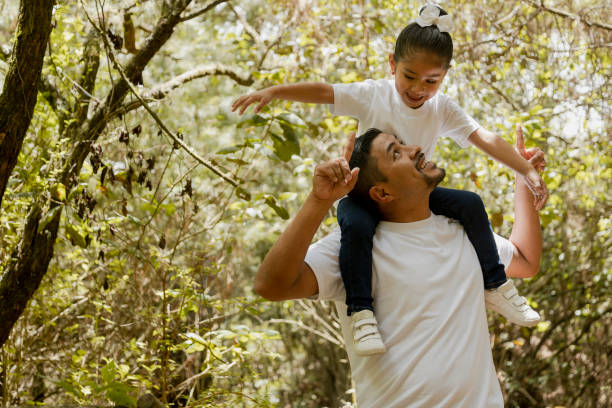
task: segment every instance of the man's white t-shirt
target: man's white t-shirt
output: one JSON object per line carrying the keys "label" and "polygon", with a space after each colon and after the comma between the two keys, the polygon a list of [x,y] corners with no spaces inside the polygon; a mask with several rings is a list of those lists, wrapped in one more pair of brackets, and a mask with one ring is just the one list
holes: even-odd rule
{"label": "man's white t-shirt", "polygon": [[[381,407],[421,407],[425,408],[442,407],[503,407],[503,400],[491,354],[484,300],[483,280],[480,266],[474,249],[460,224],[443,216],[433,214],[425,220],[409,223],[380,222],[373,241],[373,274],[374,308],[383,340],[387,348],[386,353],[373,356],[359,356],[353,352],[350,318],[346,317],[345,293],[338,262],[340,239],[339,229],[310,246],[305,261],[314,271],[319,287],[318,299],[335,301],[339,314],[356,390],[357,401],[360,408]],[[509,265],[515,248],[508,240],[495,236],[502,263]]]}
{"label": "man's white t-shirt", "polygon": [[447,96],[439,92],[417,109],[413,109],[405,105],[396,89],[394,79],[379,79],[353,83],[333,85],[334,95],[334,105],[329,105],[330,113],[337,115],[345,115],[354,117],[359,120],[358,129],[358,135],[373,127],[398,137],[407,144],[420,146],[427,159],[431,157],[439,137],[449,137],[456,141],[461,147],[469,147],[468,137],[481,126]]}

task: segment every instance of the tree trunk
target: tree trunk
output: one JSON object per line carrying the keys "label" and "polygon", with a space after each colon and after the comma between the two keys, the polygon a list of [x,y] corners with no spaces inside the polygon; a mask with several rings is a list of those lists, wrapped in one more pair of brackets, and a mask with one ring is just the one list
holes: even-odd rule
{"label": "tree trunk", "polygon": [[21,0],[18,24],[16,34],[16,39],[2,93],[0,97],[0,209],[5,190],[11,173],[16,164],[26,133],[29,127],[36,102],[41,71],[45,52],[51,30],[51,19],[54,0]]}
{"label": "tree trunk", "polygon": [[[29,300],[33,295],[46,273],[53,254],[53,247],[58,233],[63,205],[53,200],[47,204],[44,196],[35,199],[31,206],[26,221],[26,225],[19,244],[13,253],[0,280],[0,347],[5,343],[13,326],[23,312]],[[107,124],[105,115],[117,107],[129,92],[129,87],[123,80],[119,80],[108,94],[103,104],[98,107],[90,119],[86,119],[86,115],[79,115],[79,110],[72,112],[72,117],[79,117],[83,122],[66,130],[74,143],[74,147],[59,177],[60,182],[65,186],[67,195],[75,186],[81,168],[90,151],[91,146],[95,143]],[[135,56],[126,64],[125,71],[129,79],[134,80],[142,75],[144,68],[171,36],[176,25],[181,22],[181,14],[191,1],[175,2],[169,14],[161,17],[156,27]]]}

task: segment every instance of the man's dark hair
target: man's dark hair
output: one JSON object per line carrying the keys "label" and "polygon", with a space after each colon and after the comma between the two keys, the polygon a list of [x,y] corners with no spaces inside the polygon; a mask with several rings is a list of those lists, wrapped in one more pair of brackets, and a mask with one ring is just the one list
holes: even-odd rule
{"label": "man's dark hair", "polygon": [[[451,36],[448,32],[441,32],[436,25],[424,27],[419,26],[415,21],[405,27],[399,35],[396,41],[394,53],[394,58],[395,62],[407,59],[419,52],[424,51],[432,52],[445,60],[446,68],[450,67],[453,53],[453,44]],[[438,6],[436,6],[440,11],[440,16],[449,14],[445,10]],[[420,15],[424,7],[419,10]]]}
{"label": "man's dark hair", "polygon": [[375,128],[370,128],[364,133],[356,138],[355,144],[352,155],[349,162],[349,167],[352,169],[356,167],[360,168],[358,179],[354,187],[349,194],[349,196],[360,203],[369,206],[374,204],[369,194],[370,188],[376,183],[380,181],[386,181],[386,177],[379,171],[376,158],[370,156],[371,145],[373,141],[382,131]]}

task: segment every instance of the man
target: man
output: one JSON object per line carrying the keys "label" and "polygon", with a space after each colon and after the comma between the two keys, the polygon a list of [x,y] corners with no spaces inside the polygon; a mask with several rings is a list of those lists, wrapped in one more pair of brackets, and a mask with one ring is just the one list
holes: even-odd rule
{"label": "man", "polygon": [[[315,296],[319,299],[336,301],[356,388],[359,407],[503,407],[503,399],[491,356],[485,308],[482,276],[476,254],[461,226],[444,217],[432,214],[428,206],[430,192],[444,177],[444,170],[425,160],[418,146],[405,146],[395,136],[372,129],[358,139],[353,154],[354,136],[349,140],[344,157],[316,166],[312,191],[303,206],[265,258],[255,278],[255,292],[270,300],[282,300]],[[315,232],[334,202],[354,188],[357,195],[373,201],[383,217],[374,239],[373,258],[375,308],[380,331],[387,346],[387,353],[367,357],[356,355],[352,347],[350,324],[343,301],[344,291],[338,265],[339,235],[338,230],[309,247]],[[519,177],[516,182],[515,205],[515,220],[510,242],[500,237],[497,243],[508,277],[531,277],[538,273],[541,250],[541,235],[538,215],[533,204],[533,196]],[[540,170],[545,166],[543,153],[535,148],[526,152],[520,131],[517,136],[518,150]],[[362,167],[350,170],[347,160],[352,156]]]}

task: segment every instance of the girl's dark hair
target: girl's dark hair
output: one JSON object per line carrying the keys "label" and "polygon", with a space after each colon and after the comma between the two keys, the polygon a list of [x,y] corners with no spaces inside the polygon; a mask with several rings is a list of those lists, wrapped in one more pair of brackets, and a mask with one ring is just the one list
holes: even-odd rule
{"label": "girl's dark hair", "polygon": [[[417,52],[424,51],[432,52],[445,60],[446,64],[446,68],[450,67],[453,53],[453,44],[451,36],[448,32],[440,32],[436,25],[424,27],[419,26],[415,21],[405,27],[399,35],[396,41],[394,53],[394,60],[397,62],[409,58]],[[439,6],[435,5],[440,11],[440,16],[449,14]],[[425,6],[418,11],[420,16]]]}

